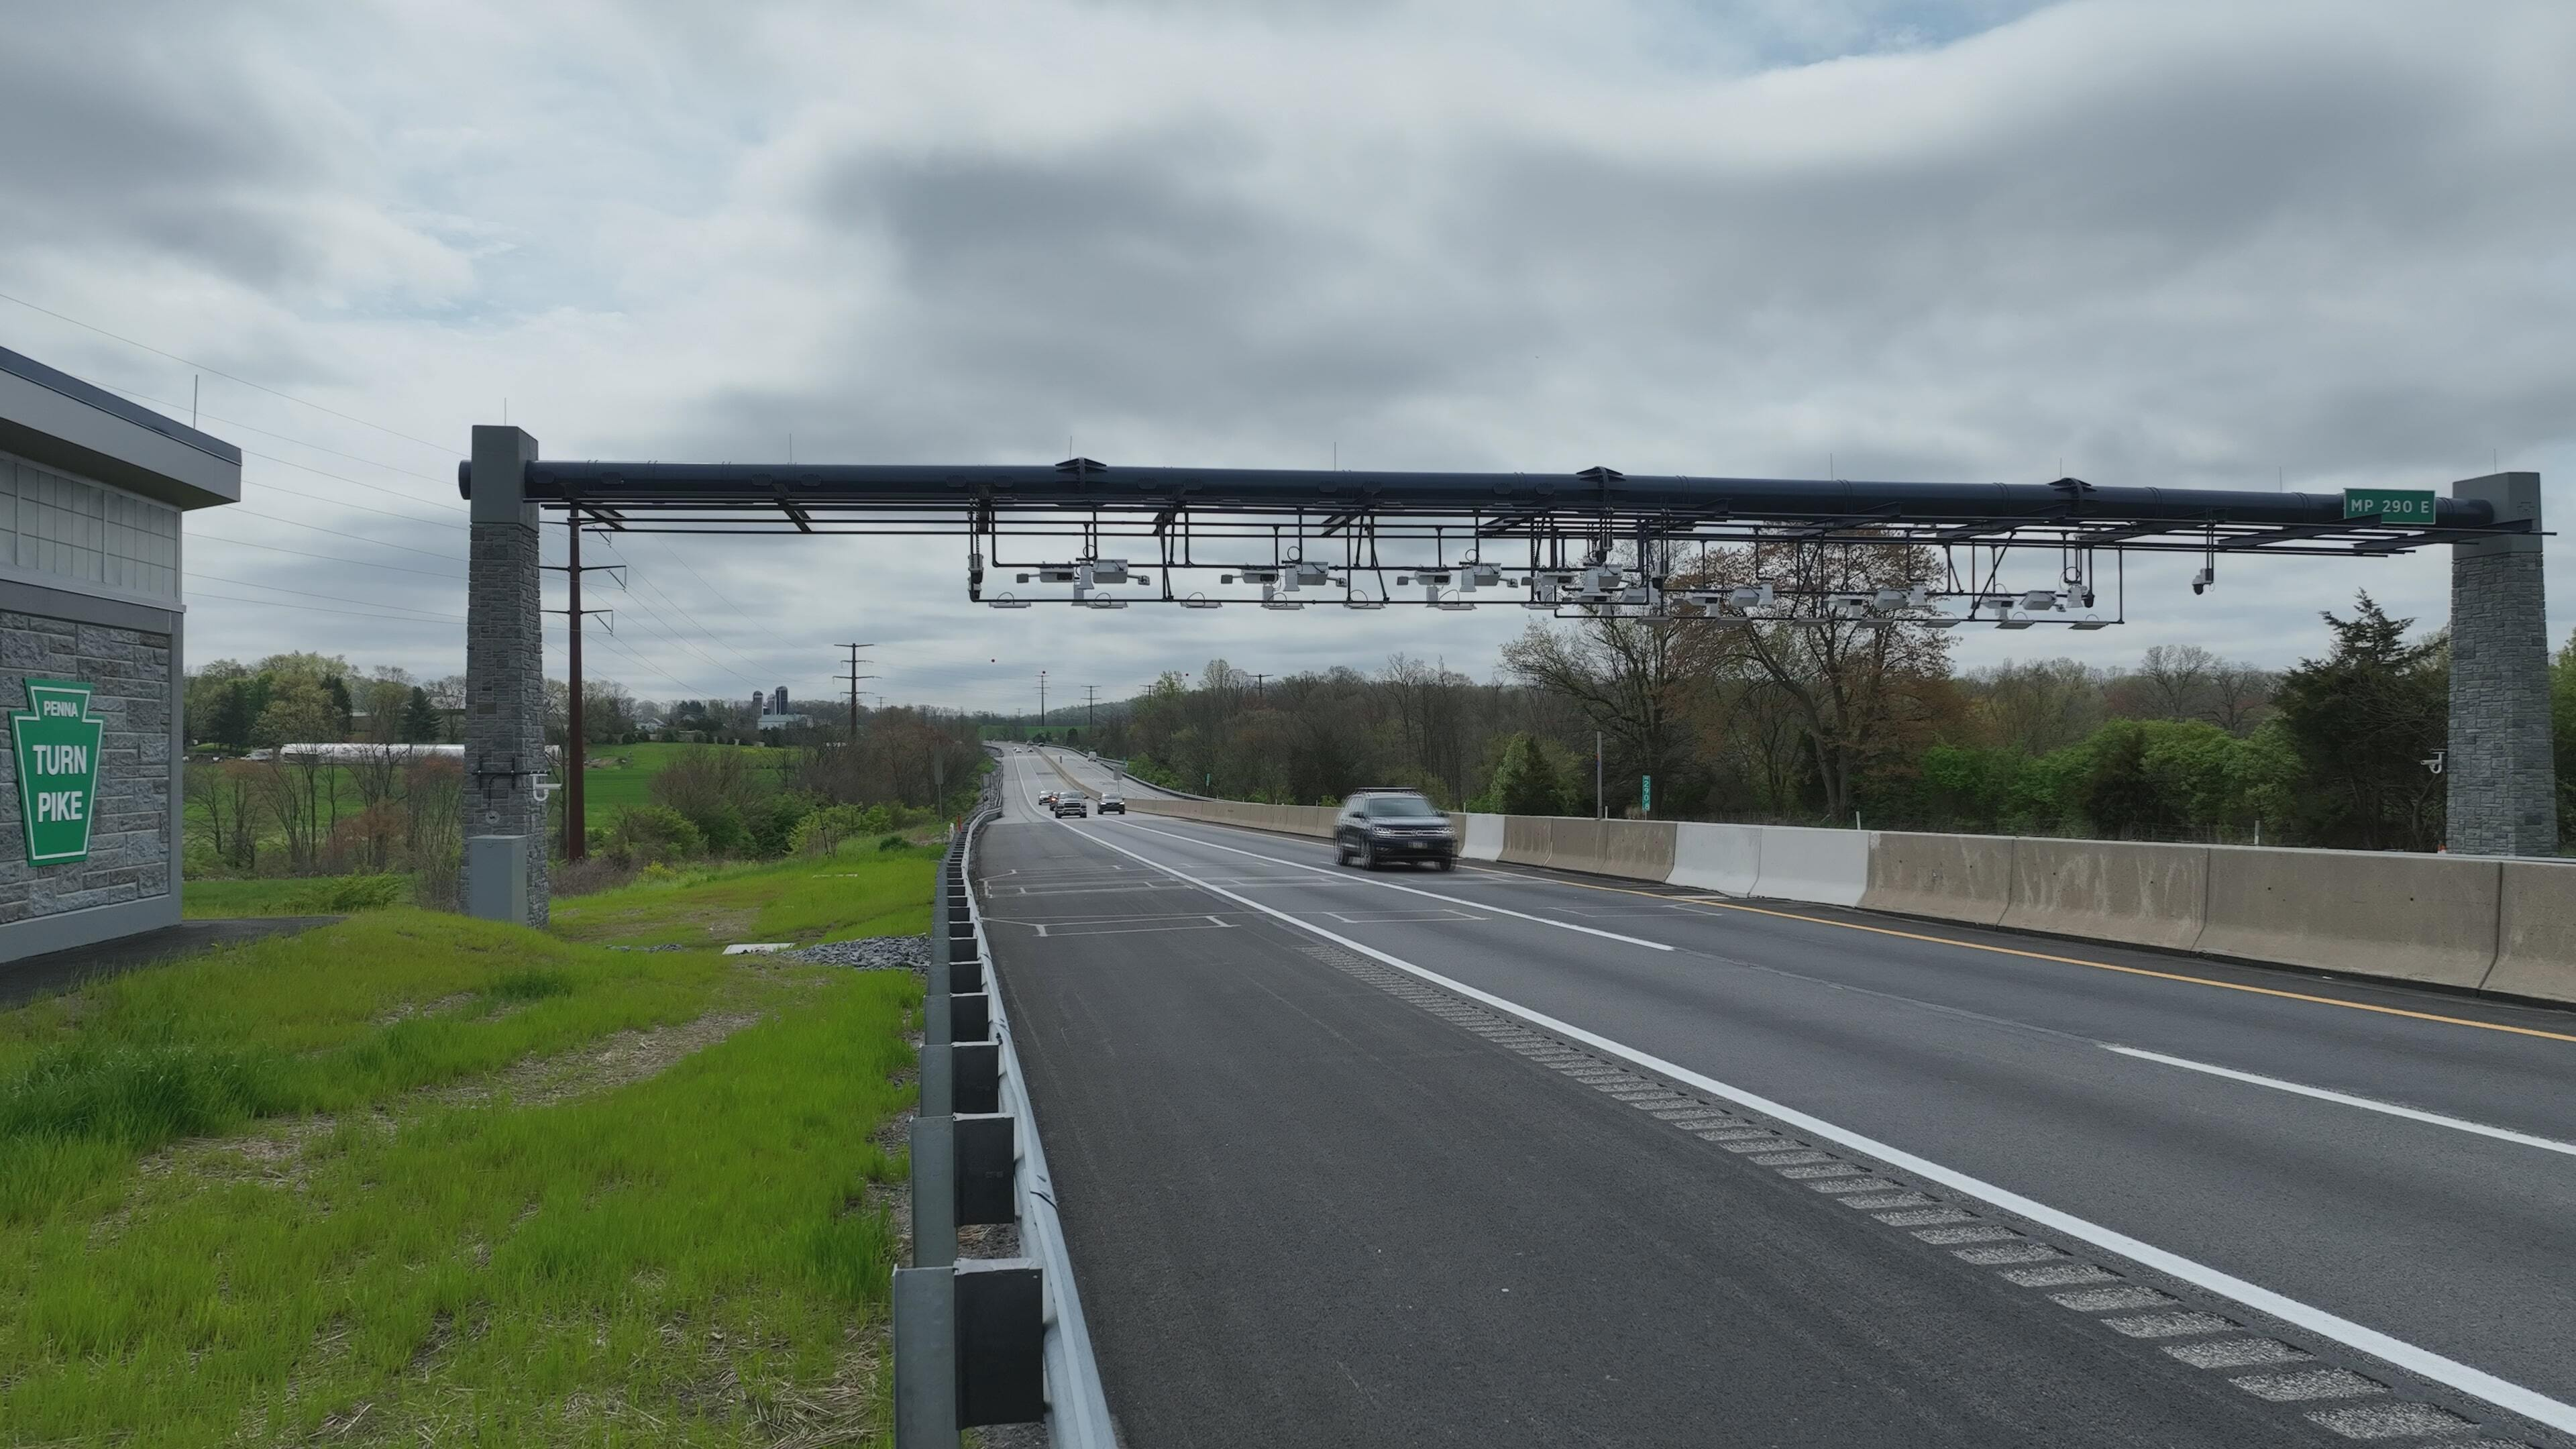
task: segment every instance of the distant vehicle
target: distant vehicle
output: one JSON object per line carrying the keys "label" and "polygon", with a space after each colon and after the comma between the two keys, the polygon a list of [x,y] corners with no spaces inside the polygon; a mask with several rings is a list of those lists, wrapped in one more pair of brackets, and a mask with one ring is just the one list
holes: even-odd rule
{"label": "distant vehicle", "polygon": [[1356,860],[1363,869],[1375,869],[1383,862],[1404,860],[1435,863],[1440,870],[1454,870],[1455,837],[1448,817],[1415,791],[1396,789],[1358,791],[1346,801],[1335,825],[1336,864],[1347,864]]}
{"label": "distant vehicle", "polygon": [[1098,814],[1105,815],[1111,813],[1127,814],[1123,797],[1114,793],[1105,793],[1099,801]]}
{"label": "distant vehicle", "polygon": [[1051,790],[1042,793],[1039,797],[1039,802],[1042,806],[1051,807],[1057,803],[1060,792]]}
{"label": "distant vehicle", "polygon": [[1059,818],[1069,815],[1083,818],[1089,814],[1087,798],[1077,793],[1067,793],[1053,800],[1050,805],[1054,815]]}

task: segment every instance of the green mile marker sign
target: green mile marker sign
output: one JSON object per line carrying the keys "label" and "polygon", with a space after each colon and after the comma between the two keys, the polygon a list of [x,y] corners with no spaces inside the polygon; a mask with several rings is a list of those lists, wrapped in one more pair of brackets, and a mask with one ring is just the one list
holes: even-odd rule
{"label": "green mile marker sign", "polygon": [[2343,493],[2345,519],[2376,517],[2389,524],[2430,525],[2435,522],[2435,492],[2428,490],[2346,489]]}
{"label": "green mile marker sign", "polygon": [[88,853],[103,723],[89,717],[90,683],[29,678],[27,684],[29,711],[10,715],[27,861],[36,866],[84,861]]}

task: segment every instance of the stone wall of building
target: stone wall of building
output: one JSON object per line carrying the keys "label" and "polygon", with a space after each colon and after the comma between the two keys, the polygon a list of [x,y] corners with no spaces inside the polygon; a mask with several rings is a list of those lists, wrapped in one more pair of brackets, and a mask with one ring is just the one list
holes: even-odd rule
{"label": "stone wall of building", "polygon": [[31,677],[91,683],[90,715],[103,722],[95,810],[86,861],[34,867],[27,863],[14,749],[0,749],[0,925],[168,895],[176,883],[172,804],[177,778],[171,753],[172,643],[170,635],[17,612],[0,612],[0,712],[19,713],[27,709],[26,680]]}

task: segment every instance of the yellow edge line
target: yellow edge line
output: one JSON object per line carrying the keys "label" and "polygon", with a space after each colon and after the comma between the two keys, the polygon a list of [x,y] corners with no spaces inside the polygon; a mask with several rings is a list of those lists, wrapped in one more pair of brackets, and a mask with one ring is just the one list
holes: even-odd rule
{"label": "yellow edge line", "polygon": [[[2576,1035],[2402,1009],[2271,988],[1988,944],[1751,906],[1709,897],[1684,897],[1649,891],[1544,877],[1554,883],[1610,892],[1632,894],[1672,903],[1707,906],[1980,951],[2307,1002],[2355,1010],[2574,1043]],[[1519,872],[1490,871],[1494,874],[1509,875]]]}

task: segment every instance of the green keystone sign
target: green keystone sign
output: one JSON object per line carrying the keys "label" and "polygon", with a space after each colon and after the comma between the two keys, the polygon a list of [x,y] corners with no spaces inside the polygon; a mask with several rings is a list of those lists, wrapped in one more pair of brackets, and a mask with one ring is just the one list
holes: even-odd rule
{"label": "green keystone sign", "polygon": [[27,679],[28,712],[10,714],[26,852],[31,865],[48,865],[82,861],[88,854],[103,723],[88,716],[92,686],[85,682]]}
{"label": "green keystone sign", "polygon": [[2346,489],[2343,494],[2345,519],[2376,517],[2387,523],[2431,525],[2435,520],[2435,492],[2428,490]]}

